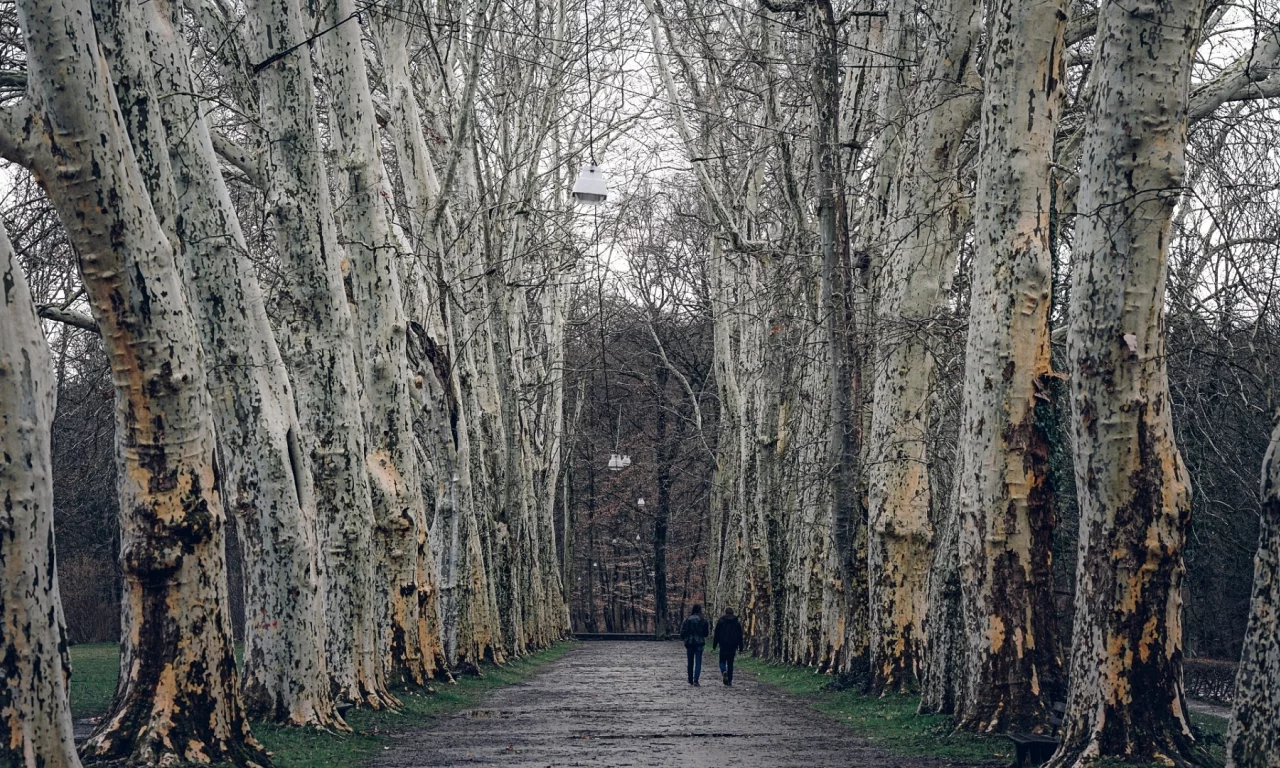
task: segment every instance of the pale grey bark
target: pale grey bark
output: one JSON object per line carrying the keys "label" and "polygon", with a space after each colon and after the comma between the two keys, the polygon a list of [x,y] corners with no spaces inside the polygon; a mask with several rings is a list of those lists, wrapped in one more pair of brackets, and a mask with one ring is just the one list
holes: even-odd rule
{"label": "pale grey bark", "polygon": [[1249,619],[1237,677],[1227,744],[1226,768],[1266,768],[1274,764],[1280,752],[1280,684],[1280,454],[1280,426],[1273,433],[1262,468],[1262,512]]}
{"label": "pale grey bark", "polygon": [[[901,96],[905,119],[896,131],[897,165],[888,188],[884,221],[876,227],[880,253],[874,264],[876,355],[873,380],[869,470],[869,577],[872,675],[878,690],[910,689],[920,673],[923,617],[926,611],[926,579],[933,537],[931,512],[935,503],[929,478],[928,429],[934,363],[929,338],[935,315],[944,309],[966,214],[959,179],[959,144],[976,113],[978,91],[971,49],[976,41],[979,5],[971,0],[953,0],[940,9],[933,24],[920,31],[920,62],[913,82]],[[906,25],[906,19],[894,20],[898,11],[890,10],[891,25]],[[906,26],[895,26],[895,37],[908,34]],[[888,50],[904,50],[900,39]]]}
{"label": "pale grey bark", "polygon": [[[387,690],[376,623],[378,595],[374,581],[373,516],[355,335],[343,285],[344,249],[338,241],[322,158],[309,51],[305,46],[275,59],[257,74],[257,97],[263,134],[261,164],[269,219],[284,267],[284,280],[275,307],[281,351],[291,375],[302,431],[302,445],[311,460],[316,499],[321,557],[326,567],[327,663],[337,697],[376,708],[396,703]],[[283,52],[305,39],[298,0],[257,0],[247,7],[250,51],[260,62]]]}
{"label": "pale grey bark", "polygon": [[1187,471],[1175,446],[1165,354],[1164,300],[1171,216],[1183,183],[1187,124],[1187,97],[1192,56],[1199,40],[1201,5],[1197,0],[1128,3],[1110,0],[1101,7],[1094,69],[1098,87],[1086,121],[1072,276],[1070,325],[1067,346],[1073,400],[1075,473],[1080,511],[1080,541],[1068,704],[1059,749],[1050,766],[1082,766],[1103,757],[1180,762],[1191,761],[1193,742],[1181,679],[1183,547],[1191,509]]}
{"label": "pale grey bark", "polygon": [[[161,220],[172,242],[180,245],[180,265],[190,285],[205,359],[223,462],[222,491],[237,524],[244,554],[246,624],[242,692],[247,714],[288,724],[344,727],[334,708],[323,650],[324,605],[317,541],[314,491],[288,378],[268,321],[261,293],[238,220],[218,167],[211,139],[188,69],[188,51],[176,28],[181,19],[163,16],[161,4],[122,3],[99,5],[99,28],[104,30],[119,99],[129,123],[150,188],[152,200],[168,199],[172,208]],[[146,33],[146,46],[131,43]]]}
{"label": "pale grey bark", "polygon": [[242,765],[266,764],[268,756],[250,735],[237,695],[237,680],[227,609],[223,503],[218,489],[213,420],[196,326],[187,303],[175,255],[154,209],[115,97],[87,0],[30,0],[17,6],[27,50],[28,88],[21,115],[8,114],[3,148],[8,156],[32,167],[44,185],[77,252],[85,287],[110,360],[115,388],[121,522],[121,560],[124,573],[121,672],[115,700],[83,751],[97,758],[156,764],[183,761],[227,761]]}
{"label": "pale grey bark", "polygon": [[400,261],[407,256],[408,247],[393,229],[389,209],[391,194],[381,156],[380,141],[368,79],[360,24],[342,22],[355,16],[355,2],[338,0],[320,18],[325,25],[338,24],[322,45],[327,75],[332,84],[333,139],[346,192],[337,208],[350,264],[347,274],[363,366],[367,460],[376,529],[375,546],[379,592],[379,629],[382,664],[392,685],[422,685],[444,661],[440,636],[436,565],[430,549],[415,438],[407,352],[408,327],[400,281]]}
{"label": "pale grey bark", "polygon": [[958,712],[960,727],[980,731],[1031,730],[1047,724],[1062,683],[1061,661],[1057,648],[1051,575],[1051,542],[1054,524],[1052,489],[1048,484],[1050,447],[1043,425],[1052,385],[1049,340],[1049,318],[1052,271],[1050,236],[1051,174],[1055,137],[1062,108],[1063,54],[1068,2],[1058,0],[1042,3],[996,2],[986,9],[991,41],[985,63],[977,187],[974,205],[976,251],[973,269],[956,495],[959,522],[957,587],[962,584],[967,657],[962,669]]}
{"label": "pale grey bark", "polygon": [[5,230],[0,226],[0,612],[0,708],[5,726],[0,742],[0,764],[14,768],[79,768],[80,762],[74,747],[68,688],[70,665],[54,555],[51,431],[55,401],[54,376],[49,352],[27,284]]}

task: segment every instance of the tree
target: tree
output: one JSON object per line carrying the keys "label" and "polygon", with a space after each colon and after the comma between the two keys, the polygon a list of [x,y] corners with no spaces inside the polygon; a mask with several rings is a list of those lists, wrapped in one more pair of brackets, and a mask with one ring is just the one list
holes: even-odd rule
{"label": "tree", "polygon": [[[949,290],[965,218],[961,205],[959,144],[976,114],[977,103],[972,48],[976,40],[980,5],[972,0],[953,0],[921,31],[921,60],[915,77],[906,87],[890,82],[885,89],[901,88],[902,113],[885,116],[898,121],[896,164],[889,186],[883,222],[878,224],[878,257],[872,265],[875,282],[875,347],[869,465],[869,551],[870,655],[874,685],[879,691],[905,690],[915,685],[920,670],[928,568],[933,544],[932,512],[936,503],[929,475],[928,439],[935,358],[928,335]],[[889,11],[894,40],[887,45],[888,51],[906,53],[904,37],[912,34],[907,4]]]}
{"label": "tree", "polygon": [[1280,735],[1274,725],[1280,716],[1280,569],[1280,458],[1280,426],[1273,434],[1262,468],[1262,519],[1255,565],[1254,586],[1249,618],[1237,679],[1227,743],[1227,768],[1263,768],[1274,761],[1280,750]]}
{"label": "tree", "polygon": [[[186,44],[179,34],[181,17],[165,17],[162,3],[101,3],[98,27],[106,40],[118,98],[161,223],[178,249],[182,272],[190,278],[222,458],[222,492],[237,523],[247,576],[244,580],[246,624],[242,692],[247,714],[288,724],[344,727],[335,709],[321,640],[325,617],[321,591],[323,580],[317,555],[315,500],[309,460],[301,448],[301,431],[286,372],[267,319],[265,306],[236,212],[220,172],[209,131],[195,96]],[[133,43],[146,33],[147,46]]]}
{"label": "tree", "polygon": [[79,255],[81,274],[112,365],[116,393],[122,558],[125,580],[121,675],[111,710],[84,749],[91,756],[142,763],[227,760],[242,765],[267,764],[267,754],[251,737],[237,695],[237,677],[227,613],[223,502],[218,488],[212,415],[196,327],[181,281],[175,254],[153,207],[112,89],[112,83],[87,0],[31,0],[17,6],[26,44],[28,74],[26,99],[4,112],[0,146],[7,157],[31,167],[41,179]]}
{"label": "tree", "polygon": [[1050,766],[1076,766],[1106,755],[1188,762],[1193,744],[1182,683],[1181,588],[1186,527],[1191,513],[1188,479],[1174,440],[1165,356],[1164,297],[1171,216],[1183,182],[1190,63],[1200,36],[1200,4],[1195,0],[1138,3],[1107,2],[1100,8],[1094,65],[1097,91],[1090,107],[1083,140],[1067,346],[1073,405],[1076,486],[1080,505],[1080,543],[1068,706],[1060,746]]}
{"label": "tree", "polygon": [[1063,57],[1067,3],[1028,4],[998,2],[987,8],[991,39],[985,66],[976,198],[974,204],[976,252],[973,268],[956,500],[960,528],[959,553],[967,657],[959,676],[959,727],[979,731],[1029,730],[1046,722],[1062,681],[1051,579],[1051,547],[1054,524],[1053,491],[1048,481],[1050,446],[1042,422],[1047,416],[1051,377],[1049,328],[1052,270],[1049,233],[1054,141],[1062,109]]}
{"label": "tree", "polygon": [[0,708],[6,728],[0,743],[0,763],[17,768],[80,768],[74,744],[68,692],[70,665],[53,548],[53,492],[50,432],[54,408],[54,381],[50,355],[30,293],[6,232],[0,227],[0,404],[0,515],[0,659]]}
{"label": "tree", "polygon": [[355,2],[341,0],[331,4],[319,23],[336,28],[324,40],[326,72],[333,85],[331,96],[335,148],[343,159],[340,186],[346,193],[338,212],[351,269],[346,274],[350,287],[364,383],[367,460],[375,523],[376,582],[379,590],[379,646],[388,681],[394,685],[423,685],[443,662],[440,626],[436,562],[428,548],[427,524],[413,419],[407,351],[409,327],[404,308],[399,262],[409,254],[408,245],[393,231],[388,203],[392,195],[381,155],[360,24],[347,23],[356,15]]}
{"label": "tree", "polygon": [[374,581],[373,518],[364,421],[360,401],[361,383],[351,311],[346,300],[341,264],[346,257],[335,226],[321,150],[311,63],[306,47],[296,48],[303,39],[301,10],[296,0],[259,0],[248,5],[245,49],[258,63],[256,102],[262,128],[260,165],[253,169],[262,181],[270,225],[283,266],[283,286],[277,296],[280,348],[292,378],[302,430],[302,444],[311,459],[320,529],[318,537],[326,564],[327,662],[338,697],[376,708],[397,704],[387,689],[376,625],[377,593]]}

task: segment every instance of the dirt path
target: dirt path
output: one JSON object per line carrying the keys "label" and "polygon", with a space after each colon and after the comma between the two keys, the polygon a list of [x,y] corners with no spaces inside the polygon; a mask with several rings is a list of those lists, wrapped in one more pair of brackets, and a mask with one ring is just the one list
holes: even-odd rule
{"label": "dirt path", "polygon": [[685,651],[679,643],[633,642],[588,642],[549,666],[529,681],[494,691],[477,708],[446,718],[430,727],[394,735],[377,765],[386,768],[416,768],[420,766],[502,766],[506,768],[561,768],[566,766],[672,768],[834,768],[841,765],[863,768],[942,768],[942,761],[890,757],[851,736],[846,729],[809,708],[806,703],[741,675],[730,689],[721,685],[715,658],[708,648],[701,687],[690,687],[685,680]]}

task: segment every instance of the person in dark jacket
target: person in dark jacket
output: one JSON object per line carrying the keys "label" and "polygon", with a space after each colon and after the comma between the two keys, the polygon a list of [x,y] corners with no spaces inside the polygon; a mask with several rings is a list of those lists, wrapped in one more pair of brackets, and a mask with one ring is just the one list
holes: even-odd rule
{"label": "person in dark jacket", "polygon": [[687,659],[688,681],[690,685],[699,686],[703,650],[707,637],[710,633],[710,624],[702,615],[702,609],[700,605],[693,605],[690,616],[683,621],[680,630],[680,636],[684,643],[687,651]]}
{"label": "person in dark jacket", "polygon": [[717,623],[714,631],[713,644],[713,649],[719,648],[719,664],[724,685],[728,686],[732,685],[735,656],[743,647],[744,638],[742,626],[731,608],[726,608],[724,613]]}

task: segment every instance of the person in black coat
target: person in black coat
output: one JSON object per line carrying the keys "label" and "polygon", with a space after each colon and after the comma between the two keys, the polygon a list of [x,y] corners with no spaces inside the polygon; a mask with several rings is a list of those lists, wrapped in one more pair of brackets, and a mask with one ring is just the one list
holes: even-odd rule
{"label": "person in black coat", "polygon": [[685,619],[680,628],[680,637],[684,642],[687,652],[687,659],[688,681],[690,685],[699,686],[703,650],[707,637],[710,632],[710,622],[702,616],[702,609],[700,605],[694,605],[691,610],[691,615]]}
{"label": "person in black coat", "polygon": [[743,648],[744,636],[741,624],[731,608],[726,608],[724,613],[717,623],[714,631],[713,644],[713,649],[719,647],[719,663],[724,685],[731,686],[733,678],[734,662],[737,652]]}

